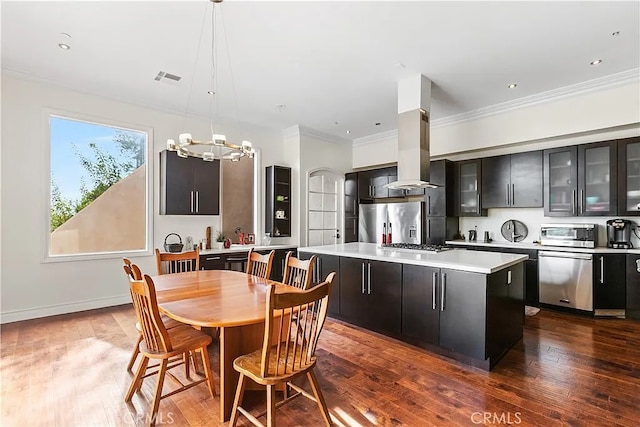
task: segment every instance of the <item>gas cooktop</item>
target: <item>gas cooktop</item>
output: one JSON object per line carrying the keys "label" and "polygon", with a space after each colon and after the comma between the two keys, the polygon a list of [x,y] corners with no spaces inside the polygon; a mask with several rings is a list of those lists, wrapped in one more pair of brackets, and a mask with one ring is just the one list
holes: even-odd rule
{"label": "gas cooktop", "polygon": [[440,252],[453,249],[442,245],[426,244],[402,243],[392,243],[394,244],[382,245],[381,248],[384,249],[397,249],[416,250],[430,252]]}

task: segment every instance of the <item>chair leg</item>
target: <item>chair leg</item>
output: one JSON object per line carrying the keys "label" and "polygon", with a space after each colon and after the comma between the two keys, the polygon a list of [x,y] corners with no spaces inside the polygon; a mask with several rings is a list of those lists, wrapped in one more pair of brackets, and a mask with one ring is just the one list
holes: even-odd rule
{"label": "chair leg", "polygon": [[139,346],[143,339],[142,335],[140,334],[133,350],[127,367],[127,371],[131,372],[136,359],[139,353]]}
{"label": "chair leg", "polygon": [[240,373],[239,379],[231,415],[229,423],[229,427],[235,427],[237,422],[239,413],[238,408],[242,401],[246,384],[246,378],[244,374]]}
{"label": "chair leg", "polygon": [[161,398],[162,394],[163,385],[168,363],[168,359],[162,359],[159,369],[157,382],[156,389],[151,407],[150,416],[150,425],[155,425],[155,422]]}
{"label": "chair leg", "polygon": [[189,351],[184,353],[183,354],[183,362],[185,366],[185,374],[186,378],[190,378],[190,368],[191,358],[194,357],[194,352]]}
{"label": "chair leg", "polygon": [[330,415],[327,408],[326,401],[325,401],[321,390],[319,386],[313,368],[307,372],[307,377],[309,381],[314,395],[325,422],[327,426],[331,426],[332,424]]}
{"label": "chair leg", "polygon": [[146,372],[147,367],[149,360],[146,356],[143,356],[137,371],[133,380],[132,381],[128,391],[125,397],[125,401],[127,402],[131,401],[133,394],[139,389],[141,385],[143,380],[143,376]]}
{"label": "chair leg", "polygon": [[[215,388],[213,376],[210,365],[209,357],[206,344],[200,350],[202,356],[203,362],[203,367],[204,371],[207,381],[211,396],[214,397],[215,395]],[[194,350],[193,355],[195,360],[197,352]]]}
{"label": "chair leg", "polygon": [[275,385],[267,385],[267,427],[275,427],[275,418],[276,414],[275,412],[276,408],[275,403]]}

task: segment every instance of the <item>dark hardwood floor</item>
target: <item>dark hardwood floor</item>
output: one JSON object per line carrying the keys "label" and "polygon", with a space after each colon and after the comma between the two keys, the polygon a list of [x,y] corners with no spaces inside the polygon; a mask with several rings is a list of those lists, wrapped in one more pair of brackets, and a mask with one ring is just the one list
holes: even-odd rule
{"label": "dark hardwood floor", "polygon": [[[640,419],[640,322],[617,319],[593,319],[542,310],[538,315],[526,318],[524,337],[490,373],[336,321],[327,321],[319,343],[317,375],[336,425],[351,426],[502,425],[637,426]],[[39,426],[140,425],[144,423],[156,379],[146,380],[141,393],[135,395],[131,405],[125,404],[124,395],[131,379],[125,368],[136,336],[135,315],[130,305],[3,325],[1,329],[1,353],[2,407],[0,425],[5,426]],[[160,405],[158,424],[175,425],[218,425],[219,401],[210,397],[204,384],[163,400]],[[278,426],[322,426],[322,418],[314,403],[301,397],[279,409],[277,413]],[[264,407],[264,393],[250,392],[247,397],[256,413]],[[218,347],[215,342],[210,349],[212,367],[219,363]],[[174,387],[172,381],[165,381],[165,393]],[[217,387],[220,378],[214,369]]]}

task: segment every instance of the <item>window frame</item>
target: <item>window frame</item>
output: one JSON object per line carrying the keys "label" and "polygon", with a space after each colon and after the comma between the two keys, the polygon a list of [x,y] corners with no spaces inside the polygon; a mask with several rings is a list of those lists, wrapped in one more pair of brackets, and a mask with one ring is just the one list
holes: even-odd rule
{"label": "window frame", "polygon": [[[45,144],[43,164],[45,173],[42,175],[44,192],[43,237],[42,246],[43,250],[42,257],[42,263],[48,263],[93,260],[140,256],[148,256],[153,255],[153,232],[154,228],[153,201],[153,179],[154,175],[153,148],[153,128],[146,126],[113,119],[57,109],[44,108],[42,113],[43,131]],[[51,193],[51,131],[50,118],[57,118],[74,121],[78,121],[92,124],[139,132],[146,133],[146,187],[145,205],[146,209],[146,236],[145,241],[146,249],[140,250],[130,250],[111,252],[90,253],[67,255],[50,255]]]}

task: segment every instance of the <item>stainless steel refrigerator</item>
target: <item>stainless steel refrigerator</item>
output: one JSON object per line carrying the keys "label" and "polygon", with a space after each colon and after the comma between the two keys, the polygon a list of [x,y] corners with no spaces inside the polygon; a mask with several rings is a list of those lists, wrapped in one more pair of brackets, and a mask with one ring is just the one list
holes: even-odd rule
{"label": "stainless steel refrigerator", "polygon": [[392,241],[387,243],[414,243],[418,244],[422,243],[422,226],[423,202],[405,202],[403,203],[394,203],[360,204],[359,209],[359,241],[361,242],[382,244],[382,237],[385,227],[388,234],[389,224],[391,224],[392,236]]}

